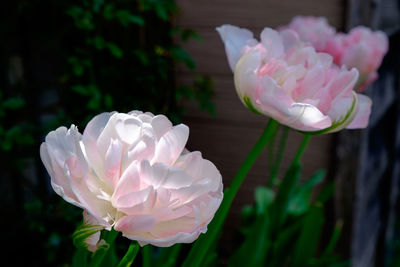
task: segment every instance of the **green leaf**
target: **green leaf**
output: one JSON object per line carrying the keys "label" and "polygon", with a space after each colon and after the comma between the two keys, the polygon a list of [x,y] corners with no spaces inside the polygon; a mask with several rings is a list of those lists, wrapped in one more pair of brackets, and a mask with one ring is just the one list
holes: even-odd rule
{"label": "green leaf", "polygon": [[87,248],[86,240],[92,235],[102,230],[104,227],[100,225],[91,225],[83,223],[79,225],[75,231],[72,236],[73,240],[73,244],[79,249],[82,248]]}
{"label": "green leaf", "polygon": [[99,36],[94,37],[96,38],[90,39],[89,38],[89,43],[93,44],[96,49],[99,50],[103,50],[107,45],[107,44],[103,37]]}
{"label": "green leaf", "polygon": [[195,62],[189,54],[181,48],[176,46],[174,47],[172,47],[170,51],[172,55],[175,60],[184,62],[187,67],[192,70],[196,68],[196,64]]}
{"label": "green leaf", "polygon": [[297,240],[293,254],[293,256],[290,267],[291,266],[299,267],[306,266],[309,261],[314,255],[318,244],[323,223],[324,219],[323,213],[323,209],[321,205],[316,205],[311,207],[306,215],[300,234],[299,238]]}
{"label": "green leaf", "polygon": [[139,249],[140,248],[138,243],[135,241],[131,243],[126,254],[125,255],[119,263],[117,267],[127,267],[131,266],[135,259],[138,253]]}
{"label": "green leaf", "polygon": [[156,260],[154,264],[154,266],[172,267],[176,266],[176,264],[182,245],[183,244],[176,244],[170,247],[162,248],[158,258]]}
{"label": "green leaf", "polygon": [[308,208],[311,203],[311,198],[314,187],[322,182],[325,176],[326,172],[325,170],[320,170],[305,182],[296,188],[292,198],[291,198],[289,203],[288,212],[293,215],[299,215],[305,212]]}
{"label": "green leaf", "polygon": [[267,207],[271,204],[275,197],[275,192],[272,190],[266,187],[257,187],[255,190],[255,199],[257,212],[258,214],[262,214],[266,211]]}
{"label": "green leaf", "polygon": [[93,0],[93,10],[96,14],[97,13],[101,10],[100,9],[104,3],[104,0]]}
{"label": "green leaf", "polygon": [[234,178],[229,188],[224,191],[224,197],[220,206],[209,226],[206,234],[199,237],[192,247],[182,266],[185,267],[194,267],[201,266],[206,254],[209,252],[212,245],[216,243],[221,232],[221,229],[228,214],[233,200],[240,187],[254,163],[271,139],[273,135],[275,135],[278,128],[278,122],[272,119],[270,119],[264,131],[242,164]]}
{"label": "green leaf", "polygon": [[287,225],[279,231],[277,236],[273,242],[273,245],[271,249],[270,258],[268,258],[268,267],[279,267],[285,264],[288,260],[293,251],[294,244],[293,240],[296,240],[299,234],[301,227],[303,224],[303,220],[304,218],[300,216],[296,218],[293,222]]}
{"label": "green leaf", "polygon": [[140,49],[137,49],[133,51],[133,54],[137,56],[143,65],[149,65],[150,63],[149,56],[144,51]]}
{"label": "green leaf", "polygon": [[109,50],[114,57],[118,58],[122,58],[123,56],[123,52],[115,43],[109,42],[107,45],[107,46],[109,49]]}
{"label": "green leaf", "polygon": [[81,62],[78,58],[74,57],[70,57],[69,56],[68,61],[72,66],[74,74],[79,77],[80,76],[82,76],[84,72],[84,67],[85,63],[81,64]]}
{"label": "green leaf", "polygon": [[186,42],[190,40],[191,39],[195,39],[197,41],[202,41],[202,37],[194,30],[192,29],[183,29],[181,33],[181,37],[182,41]]}
{"label": "green leaf", "polygon": [[90,252],[85,248],[77,248],[73,256],[72,261],[72,267],[87,267],[88,265],[88,257]]}
{"label": "green leaf", "polygon": [[100,267],[106,267],[113,266],[117,266],[117,265],[120,260],[116,252],[116,245],[114,244],[109,244],[108,246],[106,245],[108,248],[108,250],[105,255],[102,261],[101,262]]}
{"label": "green leaf", "polygon": [[151,245],[147,245],[143,247],[142,252],[142,267],[151,267],[152,265],[152,255],[153,247]]}
{"label": "green leaf", "polygon": [[256,221],[252,227],[249,234],[246,236],[245,240],[240,248],[235,252],[231,258],[229,266],[264,266],[264,263],[267,252],[271,245],[271,240],[269,237],[269,231],[270,219],[268,209],[265,209],[263,214],[257,217]]}
{"label": "green leaf", "polygon": [[158,17],[162,20],[167,21],[169,18],[168,12],[164,5],[158,4],[154,5],[155,11]]}
{"label": "green leaf", "polygon": [[301,171],[301,166],[299,162],[295,161],[291,165],[287,171],[280,186],[273,206],[272,207],[273,216],[275,225],[273,227],[274,231],[279,231],[280,227],[284,221],[288,213],[288,209],[290,200],[295,190],[295,188],[300,177]]}
{"label": "green leaf", "polygon": [[106,108],[107,109],[111,109],[113,104],[113,100],[111,96],[112,95],[106,94],[104,97],[104,104]]}
{"label": "green leaf", "polygon": [[10,151],[12,148],[12,142],[11,140],[6,138],[7,139],[5,139],[1,142],[1,146],[3,151]]}
{"label": "green leaf", "polygon": [[250,205],[244,205],[242,209],[242,216],[243,220],[246,220],[252,217],[256,214],[255,210],[256,210],[254,206]]}
{"label": "green leaf", "polygon": [[90,10],[85,10],[78,6],[72,6],[65,12],[74,19],[75,25],[78,29],[88,30],[88,31],[92,30],[96,27],[95,26],[93,22],[93,15]]}
{"label": "green leaf", "polygon": [[333,252],[336,245],[339,239],[342,232],[343,226],[343,220],[338,220],[335,225],[332,235],[328,244],[326,248],[322,254],[322,257],[327,256],[329,256]]}
{"label": "green leaf", "polygon": [[105,6],[103,13],[103,14],[105,18],[105,19],[110,20],[114,18],[115,14],[114,10],[115,8],[114,4],[112,3],[107,3]]}
{"label": "green leaf", "polygon": [[26,102],[25,101],[23,98],[19,97],[13,97],[11,98],[7,98],[2,104],[2,105],[4,109],[8,109],[15,110],[20,108],[24,106]]}
{"label": "green leaf", "polygon": [[90,92],[88,88],[82,85],[74,85],[76,86],[72,86],[71,89],[76,92],[82,95],[86,96],[90,94]]}
{"label": "green leaf", "polygon": [[145,21],[144,20],[141,16],[135,15],[134,15],[128,10],[119,10],[116,12],[116,16],[122,25],[126,27],[127,26],[131,23],[134,24],[141,26],[143,26],[145,25]]}

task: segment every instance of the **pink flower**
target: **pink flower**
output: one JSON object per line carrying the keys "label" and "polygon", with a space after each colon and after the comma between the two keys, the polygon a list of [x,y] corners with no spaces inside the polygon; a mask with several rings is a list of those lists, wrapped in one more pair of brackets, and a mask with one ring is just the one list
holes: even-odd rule
{"label": "pink flower", "polygon": [[335,64],[339,66],[345,65],[348,68],[356,68],[360,74],[356,87],[357,91],[361,92],[370,84],[376,80],[378,76],[377,71],[381,64],[384,56],[388,50],[388,38],[383,32],[379,31],[372,32],[369,28],[361,26],[352,29],[349,34],[339,33],[335,34],[335,29],[328,24],[325,18],[321,17],[306,17],[298,16],[293,19],[290,24],[282,29],[291,29],[297,32],[301,40],[309,43],[314,46],[317,52],[322,52],[329,53],[333,58]]}
{"label": "pink flower", "polygon": [[235,87],[240,98],[245,105],[254,112],[270,116],[281,123],[298,130],[318,134],[338,131],[344,128],[362,128],[367,127],[371,104],[371,100],[367,97],[357,94],[352,90],[358,78],[358,71],[354,68],[349,71],[344,68],[340,69],[333,65],[331,56],[324,53],[317,53],[313,47],[300,41],[297,34],[291,30],[285,30],[279,33],[269,28],[265,28],[261,34],[261,42],[257,42],[250,31],[229,25],[224,25],[216,29],[224,42],[229,63],[234,72]]}
{"label": "pink flower", "polygon": [[338,34],[327,42],[324,51],[332,55],[334,59],[335,64],[340,65],[338,66],[344,65],[350,68],[357,68],[360,73],[360,77],[357,86],[357,91],[362,91],[367,86],[376,80],[378,76],[377,71],[381,64],[384,56],[388,50],[388,38],[383,32],[379,31],[373,32],[368,28],[360,26],[351,30],[349,34]]}
{"label": "pink flower", "polygon": [[327,19],[323,17],[301,16],[297,16],[292,19],[289,25],[280,28],[279,31],[289,29],[293,30],[298,33],[300,39],[304,42],[309,43],[319,52],[324,51],[326,44],[326,42],[335,36],[336,30],[328,24]]}
{"label": "pink flower", "polygon": [[[93,118],[85,128],[83,135],[79,133],[76,126],[72,125],[69,130],[63,126],[48,134],[40,150],[42,160],[51,178],[51,184],[56,193],[69,202],[84,209],[86,223],[101,226],[98,230],[114,228],[128,238],[139,241],[140,245],[151,244],[158,246],[170,246],[176,243],[191,243],[202,233],[206,232],[208,224],[212,219],[222,200],[222,178],[214,164],[202,158],[201,152],[189,152],[185,148],[189,132],[188,127],[182,124],[175,126],[164,116],[133,111],[127,114],[114,112],[101,114]],[[94,251],[97,247],[100,234],[96,234],[87,240],[88,248]]]}

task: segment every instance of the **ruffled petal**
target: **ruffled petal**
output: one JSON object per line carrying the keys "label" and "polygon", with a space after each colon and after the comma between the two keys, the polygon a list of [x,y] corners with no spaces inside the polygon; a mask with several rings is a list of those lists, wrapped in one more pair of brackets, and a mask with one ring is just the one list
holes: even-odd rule
{"label": "ruffled petal", "polygon": [[371,99],[367,96],[361,94],[357,94],[358,100],[358,104],[359,106],[358,111],[355,116],[351,123],[345,128],[349,129],[354,129],[365,128],[368,126],[372,103]]}
{"label": "ruffled petal", "polygon": [[151,162],[152,164],[156,162],[161,162],[167,165],[167,166],[171,166],[176,160],[182,152],[186,144],[188,138],[189,132],[189,128],[183,124],[175,126],[162,136],[157,144],[154,157]]}
{"label": "ruffled petal", "polygon": [[229,65],[232,71],[234,70],[237,63],[240,58],[245,51],[246,47],[255,45],[257,42],[253,37],[253,33],[249,30],[230,25],[222,25],[221,27],[217,27],[216,29],[220,35],[221,38],[225,45],[226,54],[228,59]]}

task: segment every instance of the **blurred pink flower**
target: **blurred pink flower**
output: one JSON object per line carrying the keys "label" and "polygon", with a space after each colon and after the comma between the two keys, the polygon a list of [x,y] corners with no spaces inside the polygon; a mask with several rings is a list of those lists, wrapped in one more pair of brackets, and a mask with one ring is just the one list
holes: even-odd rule
{"label": "blurred pink flower", "polygon": [[348,34],[340,33],[335,34],[335,29],[327,23],[326,18],[320,17],[310,17],[297,16],[291,21],[289,25],[280,29],[291,29],[297,32],[301,40],[309,43],[314,46],[317,52],[325,52],[330,54],[333,58],[335,64],[339,66],[345,65],[348,68],[357,68],[360,74],[359,79],[356,85],[356,91],[361,92],[367,86],[376,80],[378,76],[377,71],[381,64],[384,56],[388,50],[388,39],[385,33],[378,31],[372,32],[369,28],[362,26],[355,27]]}
{"label": "blurred pink flower", "polygon": [[[150,244],[157,246],[170,246],[176,243],[191,243],[202,233],[206,232],[208,224],[212,219],[222,200],[222,178],[214,164],[202,158],[201,152],[189,152],[185,148],[189,132],[188,127],[182,124],[175,126],[164,116],[133,111],[127,114],[114,112],[101,114],[93,118],[87,125],[83,135],[79,133],[76,126],[72,125],[69,129],[62,127],[49,133],[41,146],[40,153],[42,160],[50,176],[53,190],[67,201],[85,210],[84,216],[86,224],[93,224],[109,230],[113,227],[126,237],[138,241],[141,245]],[[100,234],[96,233],[87,240],[87,247],[93,251],[98,247]]]}
{"label": "blurred pink flower", "polygon": [[352,29],[349,34],[345,34],[339,33],[333,38],[327,41],[324,51],[332,55],[334,59],[334,63],[339,66],[344,65],[351,69],[353,67],[358,69],[360,76],[357,85],[357,91],[362,91],[370,84],[376,80],[378,76],[377,71],[381,64],[384,57],[388,50],[388,38],[383,32],[379,31],[372,32],[370,29],[362,26],[357,27]]}
{"label": "blurred pink flower", "polygon": [[324,51],[326,44],[326,42],[335,36],[336,30],[328,24],[327,19],[323,17],[301,16],[297,16],[292,19],[289,25],[279,28],[279,31],[290,29],[295,31],[303,42],[310,43],[316,50],[318,52]]}
{"label": "blurred pink flower", "polygon": [[367,127],[371,104],[371,100],[367,97],[357,94],[352,90],[358,78],[358,71],[354,68],[349,71],[344,68],[338,68],[332,64],[332,57],[325,53],[317,53],[313,47],[300,41],[296,32],[284,29],[281,33],[266,27],[261,34],[261,42],[256,41],[250,31],[229,25],[224,25],[216,29],[224,42],[229,63],[233,71],[236,90],[243,103],[251,110],[271,117],[283,124],[301,131],[317,133],[325,133],[338,131],[344,128],[362,128]]}

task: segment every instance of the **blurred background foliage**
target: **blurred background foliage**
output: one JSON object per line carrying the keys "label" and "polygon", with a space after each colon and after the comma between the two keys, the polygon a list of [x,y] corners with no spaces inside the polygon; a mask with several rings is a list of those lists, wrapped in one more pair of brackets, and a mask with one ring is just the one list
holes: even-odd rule
{"label": "blurred background foliage", "polygon": [[[201,37],[193,30],[180,28],[173,24],[174,18],[179,12],[179,8],[173,0],[88,0],[78,1],[56,0],[20,0],[3,3],[0,25],[0,162],[5,163],[1,170],[2,211],[10,219],[2,220],[2,229],[8,229],[3,235],[3,242],[8,245],[7,254],[14,264],[25,262],[27,256],[32,265],[62,266],[71,262],[74,249],[71,238],[74,229],[81,220],[81,210],[70,205],[51,192],[49,181],[38,156],[40,143],[48,132],[62,125],[68,126],[73,123],[82,131],[90,118],[102,112],[116,110],[126,113],[134,109],[166,114],[174,123],[178,123],[185,112],[183,101],[195,101],[201,110],[214,114],[215,110],[211,99],[213,94],[211,78],[196,74],[196,64],[189,54],[178,45],[194,39],[201,42]],[[177,84],[175,78],[175,66],[182,63],[191,71],[194,83],[190,86]],[[25,250],[27,255],[21,258],[13,254]]]}

